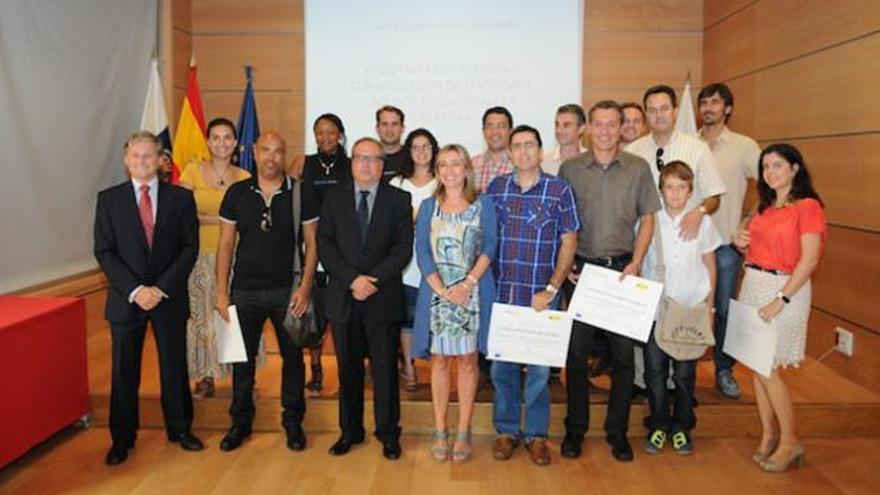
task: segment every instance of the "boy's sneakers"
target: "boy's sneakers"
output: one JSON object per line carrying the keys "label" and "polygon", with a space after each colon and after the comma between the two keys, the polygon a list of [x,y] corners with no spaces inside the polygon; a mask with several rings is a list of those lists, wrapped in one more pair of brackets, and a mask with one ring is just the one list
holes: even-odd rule
{"label": "boy's sneakers", "polygon": [[680,431],[675,433],[672,437],[672,445],[677,454],[684,455],[689,455],[693,453],[694,449],[693,444],[688,434],[682,431]]}
{"label": "boy's sneakers", "polygon": [[661,452],[665,444],[667,437],[666,433],[661,429],[654,429],[647,437],[645,445],[645,451],[652,454],[657,454]]}

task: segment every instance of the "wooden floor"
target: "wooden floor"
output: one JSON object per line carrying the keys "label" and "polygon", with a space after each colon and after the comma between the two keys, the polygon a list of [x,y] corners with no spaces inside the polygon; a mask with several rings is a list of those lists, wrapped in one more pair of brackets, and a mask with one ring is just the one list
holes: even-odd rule
{"label": "wooden floor", "polygon": [[77,429],[72,427],[0,472],[0,494],[153,494],[250,493],[345,494],[506,494],[668,494],[879,494],[880,439],[806,440],[807,462],[802,469],[782,474],[763,473],[749,461],[755,441],[738,438],[697,440],[695,454],[685,458],[667,450],[658,455],[646,455],[637,444],[635,463],[614,462],[604,442],[594,437],[586,441],[584,455],[578,460],[561,459],[553,442],[552,464],[546,468],[532,465],[521,447],[510,461],[501,462],[490,458],[491,436],[479,436],[474,439],[475,457],[465,465],[436,464],[427,452],[429,436],[403,435],[402,442],[404,453],[400,461],[387,461],[381,456],[379,443],[372,438],[342,458],[332,458],[325,452],[336,436],[330,433],[310,434],[308,447],[303,453],[286,450],[282,433],[256,433],[238,450],[229,454],[216,449],[223,432],[211,430],[198,432],[208,447],[200,453],[185,452],[165,440],[162,430],[142,430],[127,463],[111,468],[102,463],[110,439],[106,428]]}

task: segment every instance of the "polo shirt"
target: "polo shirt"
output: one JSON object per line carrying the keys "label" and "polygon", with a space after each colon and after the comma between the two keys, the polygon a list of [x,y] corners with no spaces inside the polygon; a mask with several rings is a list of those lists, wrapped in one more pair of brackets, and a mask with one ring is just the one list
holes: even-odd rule
{"label": "polo shirt", "polygon": [[406,152],[405,148],[402,148],[398,151],[391,154],[386,154],[383,163],[383,170],[382,181],[387,183],[403,169],[406,158]]}
{"label": "polo shirt", "polygon": [[742,219],[743,203],[747,188],[748,179],[757,179],[758,166],[761,150],[756,141],[746,136],[731,131],[725,126],[715,142],[711,143],[703,137],[703,129],[700,130],[699,138],[709,146],[714,157],[719,175],[727,190],[718,209],[711,216],[725,243],[731,242]]}
{"label": "polo shirt", "polygon": [[657,212],[661,206],[658,191],[651,176],[648,164],[638,156],[622,151],[606,167],[597,162],[590,151],[564,161],[558,175],[570,183],[574,194],[581,226],[578,236],[578,256],[590,258],[620,255],[633,252],[636,234],[635,228],[640,217]]}
{"label": "polo shirt", "polygon": [[[233,270],[232,290],[263,290],[291,286],[293,273],[293,250],[297,242],[293,228],[291,194],[292,179],[286,178],[279,189],[266,202],[260,191],[257,175],[234,184],[226,191],[221,205],[219,217],[221,221],[235,224],[238,235],[238,239]],[[311,186],[304,182],[302,190],[301,224],[318,221],[319,213]],[[266,233],[261,228],[263,213],[267,209],[271,219],[271,226]]]}

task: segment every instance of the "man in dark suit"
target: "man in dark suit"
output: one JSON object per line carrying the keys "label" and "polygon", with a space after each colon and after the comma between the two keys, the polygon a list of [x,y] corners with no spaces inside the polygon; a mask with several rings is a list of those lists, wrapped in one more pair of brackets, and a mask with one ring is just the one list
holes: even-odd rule
{"label": "man in dark suit", "polygon": [[396,360],[400,328],[399,323],[404,319],[405,306],[401,273],[411,258],[413,237],[412,215],[409,194],[380,181],[383,170],[383,148],[376,139],[362,137],[352,148],[352,181],[338,186],[325,194],[318,230],[318,250],[320,259],[330,278],[327,294],[326,315],[331,322],[340,378],[339,419],[342,435],[330,449],[331,455],[345,455],[353,444],[362,443],[365,435],[363,423],[364,395],[364,357],[370,358],[374,390],[376,435],[383,443],[383,455],[389,459],[398,459],[401,453],[399,420],[400,410]]}
{"label": "man in dark suit", "polygon": [[113,444],[105,459],[108,465],[116,465],[126,460],[129,451],[134,445],[139,424],[138,409],[141,358],[147,321],[152,322],[160,362],[161,400],[168,438],[188,451],[202,450],[204,444],[190,432],[193,415],[192,399],[189,393],[186,357],[186,322],[189,316],[188,277],[197,257],[198,243],[198,224],[194,200],[191,191],[160,182],[158,178],[160,143],[152,133],[141,131],[130,136],[125,145],[124,163],[132,179],[98,194],[94,234],[94,254],[108,281],[105,317],[110,322],[112,341],[112,373],[110,427]]}

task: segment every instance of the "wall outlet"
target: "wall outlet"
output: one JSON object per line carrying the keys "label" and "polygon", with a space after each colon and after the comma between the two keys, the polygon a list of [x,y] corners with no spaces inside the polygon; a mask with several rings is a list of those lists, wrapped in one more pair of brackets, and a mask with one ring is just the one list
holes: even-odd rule
{"label": "wall outlet", "polygon": [[854,352],[854,337],[852,332],[840,327],[836,327],[836,350],[841,353],[849,357],[852,357]]}

